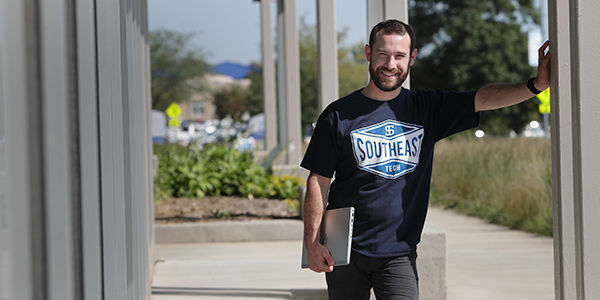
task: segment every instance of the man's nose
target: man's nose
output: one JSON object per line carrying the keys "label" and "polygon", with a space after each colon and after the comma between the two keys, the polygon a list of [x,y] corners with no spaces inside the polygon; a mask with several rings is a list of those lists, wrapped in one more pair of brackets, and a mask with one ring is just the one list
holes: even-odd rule
{"label": "man's nose", "polygon": [[396,68],[396,61],[394,57],[395,56],[390,56],[388,60],[386,61],[385,66],[387,68],[391,70],[395,68]]}

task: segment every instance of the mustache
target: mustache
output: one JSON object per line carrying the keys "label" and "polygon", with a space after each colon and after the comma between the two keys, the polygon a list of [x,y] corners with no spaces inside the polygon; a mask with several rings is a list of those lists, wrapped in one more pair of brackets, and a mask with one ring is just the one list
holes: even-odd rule
{"label": "mustache", "polygon": [[398,70],[394,68],[395,69],[391,69],[384,67],[379,67],[375,70],[378,71],[384,71],[388,73],[393,73],[393,74],[398,76],[399,74],[400,76],[400,72],[398,72]]}

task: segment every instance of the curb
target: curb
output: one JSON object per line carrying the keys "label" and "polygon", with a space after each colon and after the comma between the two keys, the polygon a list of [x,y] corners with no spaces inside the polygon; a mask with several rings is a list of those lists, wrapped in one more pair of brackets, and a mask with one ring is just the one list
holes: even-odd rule
{"label": "curb", "polygon": [[[286,241],[301,241],[303,236],[303,222],[299,220],[291,220],[286,220],[224,221],[175,224],[154,224],[156,244],[232,242]],[[424,279],[420,282],[420,294],[423,299],[446,299],[447,289],[447,256],[446,233],[442,229],[426,227],[423,232],[422,239],[419,245],[419,260],[418,267],[419,276]]]}
{"label": "curb", "polygon": [[222,221],[195,223],[175,224],[154,224],[155,238],[155,243],[159,244],[170,243],[196,243],[219,242],[237,242],[260,241],[279,241],[302,240],[303,234],[303,222],[300,220],[257,220],[253,221]]}

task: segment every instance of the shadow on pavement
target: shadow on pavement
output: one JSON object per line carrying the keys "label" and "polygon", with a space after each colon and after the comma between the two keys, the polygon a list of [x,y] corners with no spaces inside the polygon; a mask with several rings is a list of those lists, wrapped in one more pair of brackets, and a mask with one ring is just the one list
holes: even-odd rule
{"label": "shadow on pavement", "polygon": [[322,300],[320,299],[327,300],[327,290],[309,289],[292,289],[288,290],[282,289],[259,289],[237,288],[196,288],[174,287],[152,287],[152,295],[176,295],[199,296],[228,297],[253,298],[263,298],[284,299],[303,300],[307,299]]}

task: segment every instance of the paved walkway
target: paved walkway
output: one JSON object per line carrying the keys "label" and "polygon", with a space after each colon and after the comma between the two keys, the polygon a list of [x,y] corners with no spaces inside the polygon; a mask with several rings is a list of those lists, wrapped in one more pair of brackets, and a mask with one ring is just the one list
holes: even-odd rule
{"label": "paved walkway", "polygon": [[544,237],[509,229],[505,227],[491,224],[476,218],[461,216],[451,211],[436,209],[430,209],[426,226],[442,228],[446,231],[448,252],[447,263],[447,284],[448,300],[502,300],[506,299],[519,300],[554,300],[554,278],[553,243],[552,238]]}
{"label": "paved walkway", "polygon": [[[323,275],[300,269],[301,241],[279,241],[273,242],[210,243],[182,244],[157,244],[154,248],[155,266],[152,291],[152,300],[262,299],[326,299],[326,287]],[[440,228],[446,231],[448,252],[447,275],[447,300],[467,300],[471,299],[486,300],[546,300],[554,299],[553,278],[553,246],[551,238],[541,237],[492,225],[478,219],[458,215],[452,212],[434,208],[430,210],[426,226]]]}

